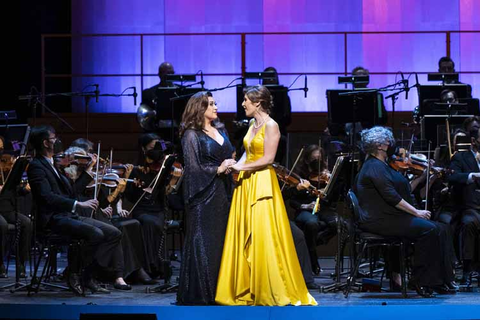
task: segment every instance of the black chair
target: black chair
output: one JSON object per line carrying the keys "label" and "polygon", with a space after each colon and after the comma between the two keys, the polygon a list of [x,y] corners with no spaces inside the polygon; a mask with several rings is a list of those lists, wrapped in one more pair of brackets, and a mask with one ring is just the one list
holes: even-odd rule
{"label": "black chair", "polygon": [[[351,241],[353,252],[354,267],[351,271],[350,275],[347,280],[347,285],[344,291],[345,298],[348,298],[352,286],[355,282],[360,264],[367,250],[368,249],[376,247],[388,247],[386,248],[398,247],[400,252],[400,271],[402,282],[402,297],[407,298],[406,266],[405,262],[406,254],[406,244],[403,239],[396,237],[388,237],[362,231],[359,226],[359,222],[362,210],[359,205],[357,197],[352,190],[349,190],[347,194],[347,200],[351,209],[353,223],[351,225]],[[355,250],[357,246],[361,249],[357,252]]]}
{"label": "black chair", "polygon": [[[56,276],[57,258],[57,254],[62,247],[68,247],[68,250],[74,250],[76,254],[80,254],[84,241],[80,239],[76,239],[56,234],[50,231],[46,231],[43,235],[37,233],[38,257],[34,262],[34,272],[30,284],[27,288],[28,295],[40,292],[40,286],[53,289],[70,290],[70,288],[59,284],[55,284],[50,282],[53,277]],[[44,256],[45,256],[45,261],[40,276],[38,275],[41,263]]]}
{"label": "black chair", "polygon": [[[30,283],[26,288],[29,296],[33,293],[39,293],[41,285],[45,288],[64,290],[70,290],[70,288],[59,284],[51,283],[51,281],[57,274],[57,255],[60,251],[62,247],[68,247],[68,250],[74,250],[75,254],[80,255],[81,249],[84,244],[83,240],[57,234],[46,228],[41,228],[39,224],[37,224],[37,211],[35,207],[32,207],[32,212],[35,247],[33,251],[35,256],[33,257],[34,267],[33,274]],[[45,261],[39,277],[39,272],[43,257],[45,257]],[[82,261],[80,256],[78,261]],[[68,274],[65,278],[68,280]]]}

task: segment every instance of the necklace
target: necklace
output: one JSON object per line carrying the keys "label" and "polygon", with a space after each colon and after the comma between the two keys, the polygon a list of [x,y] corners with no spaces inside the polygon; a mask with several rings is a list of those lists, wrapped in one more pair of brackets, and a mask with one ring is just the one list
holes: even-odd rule
{"label": "necklace", "polygon": [[259,128],[265,123],[269,116],[268,117],[268,114],[266,118],[262,118],[262,120],[263,120],[260,124],[256,125],[256,120],[255,123],[253,124],[254,128],[254,129],[258,129]]}

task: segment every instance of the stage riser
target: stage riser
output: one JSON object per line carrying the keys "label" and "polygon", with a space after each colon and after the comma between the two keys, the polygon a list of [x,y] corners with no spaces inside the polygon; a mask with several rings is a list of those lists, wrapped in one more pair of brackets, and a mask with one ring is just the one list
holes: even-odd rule
{"label": "stage riser", "polygon": [[[35,305],[31,304],[13,305],[0,305],[0,318],[21,319],[62,319],[75,320],[79,319],[81,313],[127,314],[156,314],[158,320],[178,320],[182,319],[209,320],[265,320],[269,319],[282,320],[302,319],[349,320],[397,320],[454,319],[458,320],[467,319],[477,319],[480,314],[480,305],[434,305],[425,303],[429,299],[422,299],[420,304],[416,298],[401,300],[395,300],[396,305],[391,305],[388,300],[367,300],[373,305],[355,306],[344,305],[332,307],[331,306],[321,307],[322,299],[318,299],[319,307],[229,307],[213,306],[209,307],[159,306],[106,306],[84,305]],[[442,298],[433,299],[432,303],[442,303]],[[95,301],[89,299],[86,303]],[[385,301],[386,305],[382,305]]]}

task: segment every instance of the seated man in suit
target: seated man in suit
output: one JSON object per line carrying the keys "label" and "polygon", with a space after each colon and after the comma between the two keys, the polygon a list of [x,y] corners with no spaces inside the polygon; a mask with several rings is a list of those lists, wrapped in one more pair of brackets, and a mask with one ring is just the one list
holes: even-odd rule
{"label": "seated man in suit", "polygon": [[463,276],[462,283],[470,285],[474,269],[473,263],[480,261],[480,245],[479,241],[480,231],[480,128],[473,126],[470,132],[471,147],[470,151],[458,152],[453,156],[450,167],[453,173],[449,176],[448,180],[453,186],[453,194],[455,202],[462,211],[460,238],[461,236],[461,255],[463,262]]}
{"label": "seated man in suit", "polygon": [[[86,242],[82,249],[82,260],[85,268],[84,272],[85,286],[93,292],[102,293],[109,293],[109,291],[99,286],[94,277],[94,272],[99,266],[104,267],[108,266],[113,256],[121,249],[120,242],[122,234],[117,228],[91,218],[78,216],[77,210],[84,209],[96,210],[98,206],[98,200],[79,201],[75,200],[76,191],[82,190],[93,179],[86,173],[76,181],[76,185],[71,185],[67,178],[54,167],[53,160],[55,147],[59,141],[52,127],[43,125],[33,128],[30,136],[30,140],[36,152],[36,156],[31,162],[28,169],[28,177],[37,210],[37,228],[41,232],[49,229],[58,234],[76,238],[82,239]],[[68,283],[74,293],[83,295],[79,272],[79,264],[75,256],[69,251],[69,271]]]}

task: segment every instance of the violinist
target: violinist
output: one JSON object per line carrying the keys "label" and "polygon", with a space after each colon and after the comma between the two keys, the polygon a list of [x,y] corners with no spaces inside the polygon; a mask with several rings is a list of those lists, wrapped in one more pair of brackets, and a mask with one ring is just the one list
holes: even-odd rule
{"label": "violinist", "polygon": [[[131,286],[126,283],[125,279],[136,281],[146,284],[151,284],[155,283],[145,272],[144,267],[149,267],[145,259],[143,238],[141,235],[141,226],[138,220],[128,218],[128,211],[122,208],[122,201],[119,196],[115,201],[109,202],[107,196],[111,193],[110,190],[114,189],[114,184],[107,184],[105,183],[100,185],[100,191],[98,196],[99,204],[99,210],[95,213],[94,217],[98,220],[114,226],[122,232],[121,246],[122,250],[117,250],[109,266],[114,276],[114,288],[121,290],[130,290]],[[88,171],[91,164],[87,167],[72,164],[64,170],[74,182],[83,170]],[[87,155],[86,151],[78,147],[71,147],[64,152],[68,155],[83,156]],[[83,194],[79,197],[91,198],[88,192]],[[84,215],[91,216],[91,211],[85,211]],[[103,175],[99,177],[99,181],[103,181]],[[97,155],[92,155],[93,159],[97,159]]]}
{"label": "violinist", "polygon": [[[146,256],[149,265],[146,269],[150,276],[155,277],[160,275],[162,271],[162,265],[158,256],[158,252],[161,244],[160,241],[164,231],[165,207],[165,190],[164,186],[158,186],[153,193],[145,193],[142,188],[139,188],[131,184],[127,184],[125,196],[131,203],[135,203],[140,199],[135,208],[130,212],[130,216],[141,223],[144,240]],[[144,133],[139,138],[139,144],[142,157],[143,166],[134,167],[130,175],[130,179],[137,179],[143,182],[145,186],[149,186],[159,172],[166,148],[164,142],[158,135],[151,133]]]}
{"label": "violinist", "polygon": [[[98,206],[98,200],[78,201],[72,185],[65,175],[58,171],[54,166],[53,156],[59,144],[55,131],[51,126],[43,125],[32,128],[30,140],[37,154],[28,167],[28,177],[37,210],[37,230],[48,234],[50,230],[61,235],[85,240],[85,244],[82,248],[83,277],[86,288],[95,293],[109,293],[107,289],[100,287],[96,279],[96,273],[100,267],[108,267],[114,253],[119,247],[122,234],[119,230],[112,226],[88,217],[79,216],[78,211],[82,209],[96,210]],[[68,254],[68,284],[74,293],[78,295],[84,294],[81,282],[80,265],[76,255]],[[80,191],[83,186],[77,184],[76,190]]]}
{"label": "violinist", "polygon": [[453,157],[450,166],[452,173],[448,179],[452,186],[452,195],[456,206],[461,212],[461,226],[460,231],[461,255],[463,262],[463,271],[462,284],[471,285],[472,278],[476,272],[475,265],[480,259],[480,249],[479,245],[480,229],[480,127],[473,126],[470,132],[470,137],[471,145],[470,150],[462,152],[457,152]]}
{"label": "violinist", "polygon": [[[31,240],[32,230],[32,222],[29,217],[19,213],[15,215],[15,201],[14,197],[18,197],[14,192],[5,190],[0,197],[0,278],[7,278],[7,271],[3,262],[6,252],[8,240],[8,224],[16,224],[16,217],[18,217],[20,225],[20,231],[19,248],[20,254],[19,258],[20,278],[26,278],[25,263],[28,258]],[[4,142],[3,137],[0,136],[0,157],[2,156],[4,149]],[[0,168],[1,171],[4,168]]]}
{"label": "violinist", "polygon": [[94,152],[94,143],[91,141],[87,139],[83,138],[79,138],[75,140],[70,144],[70,147],[77,147],[83,150],[88,154],[93,154]]}
{"label": "violinist", "polygon": [[[292,188],[284,193],[285,197],[290,200],[290,205],[295,211],[295,221],[298,227],[304,232],[307,245],[309,252],[313,272],[318,275],[320,272],[320,267],[318,263],[317,246],[321,244],[327,244],[330,239],[336,234],[336,227],[335,212],[328,204],[321,201],[317,203],[317,197],[308,192],[310,185],[324,187],[331,175],[327,168],[324,150],[317,145],[308,145],[299,160],[299,164],[294,170],[299,176],[303,178],[296,188]],[[314,212],[316,205],[319,209]]]}
{"label": "violinist", "polygon": [[[362,231],[370,232],[384,236],[390,236],[404,238],[414,242],[415,249],[413,263],[412,276],[409,283],[409,287],[416,290],[418,294],[427,297],[431,297],[434,291],[438,293],[447,293],[457,289],[454,283],[453,262],[449,261],[451,249],[451,241],[444,225],[430,221],[431,212],[426,210],[420,210],[414,207],[409,182],[403,175],[390,167],[387,163],[387,159],[393,156],[395,149],[395,141],[391,131],[383,127],[374,127],[361,132],[362,149],[367,155],[365,162],[357,176],[354,185],[354,191],[358,198],[359,204],[362,209],[359,224]],[[394,258],[393,254],[390,265],[392,270],[391,279],[399,288],[402,284],[398,273],[398,255]]]}

